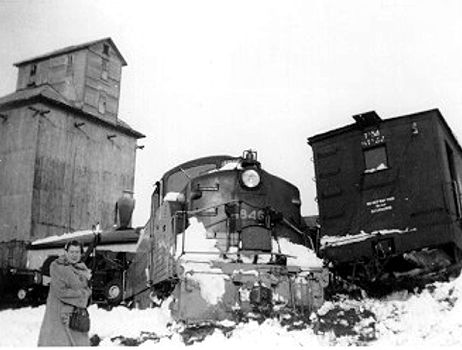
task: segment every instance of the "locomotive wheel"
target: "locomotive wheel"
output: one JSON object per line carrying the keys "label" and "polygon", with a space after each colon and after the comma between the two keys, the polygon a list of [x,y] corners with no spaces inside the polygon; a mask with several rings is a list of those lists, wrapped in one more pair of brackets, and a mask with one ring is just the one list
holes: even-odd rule
{"label": "locomotive wheel", "polygon": [[107,284],[105,288],[104,294],[107,300],[110,304],[118,304],[122,301],[123,291],[121,282],[118,280],[113,280]]}

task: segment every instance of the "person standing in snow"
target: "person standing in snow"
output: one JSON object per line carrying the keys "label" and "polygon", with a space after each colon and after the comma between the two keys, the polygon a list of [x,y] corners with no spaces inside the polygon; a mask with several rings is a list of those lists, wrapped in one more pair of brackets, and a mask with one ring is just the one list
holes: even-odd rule
{"label": "person standing in snow", "polygon": [[79,332],[69,328],[69,323],[70,315],[75,307],[86,308],[91,294],[91,290],[88,285],[89,280],[91,277],[91,272],[81,260],[83,249],[83,245],[79,242],[74,240],[66,244],[64,254],[50,264],[50,274],[51,280],[44,318],[41,326],[38,343],[39,346],[90,346],[88,332]]}

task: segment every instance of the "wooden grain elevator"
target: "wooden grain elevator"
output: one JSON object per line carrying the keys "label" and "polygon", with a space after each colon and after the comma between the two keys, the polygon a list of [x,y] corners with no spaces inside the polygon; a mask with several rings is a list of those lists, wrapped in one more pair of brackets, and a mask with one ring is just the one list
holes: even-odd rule
{"label": "wooden grain elevator", "polygon": [[16,63],[18,72],[16,92],[0,98],[0,267],[24,267],[26,262],[25,249],[27,243],[38,238],[89,228],[98,222],[103,230],[114,225],[114,205],[124,190],[133,190],[137,141],[144,136],[119,118],[118,113],[122,67],[126,65],[126,61],[110,38],[69,47]]}

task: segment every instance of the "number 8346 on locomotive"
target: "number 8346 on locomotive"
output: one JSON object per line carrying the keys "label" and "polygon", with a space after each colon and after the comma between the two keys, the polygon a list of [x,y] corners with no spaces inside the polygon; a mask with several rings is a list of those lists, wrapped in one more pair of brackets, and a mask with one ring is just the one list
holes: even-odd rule
{"label": "number 8346 on locomotive", "polygon": [[276,312],[287,308],[310,313],[320,307],[324,300],[324,289],[328,282],[328,274],[315,254],[313,244],[300,214],[300,197],[298,189],[294,185],[263,170],[255,151],[245,151],[242,157],[216,156],[201,158],[180,165],[168,171],[156,185],[152,198],[151,215],[138,245],[138,252],[127,273],[127,293],[133,295],[136,303],[147,306],[151,301],[173,292],[172,310],[176,318],[189,321],[226,319],[236,312],[244,313],[253,311]]}

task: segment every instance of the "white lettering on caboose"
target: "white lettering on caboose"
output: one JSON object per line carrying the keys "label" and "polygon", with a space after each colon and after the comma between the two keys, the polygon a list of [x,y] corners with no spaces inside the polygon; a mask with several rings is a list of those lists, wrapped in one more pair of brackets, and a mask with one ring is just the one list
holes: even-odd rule
{"label": "white lettering on caboose", "polygon": [[391,204],[391,202],[395,201],[395,197],[393,196],[391,197],[383,198],[370,201],[366,202],[366,206],[371,208],[370,209],[371,214],[373,214],[385,211],[392,210],[393,208]]}

